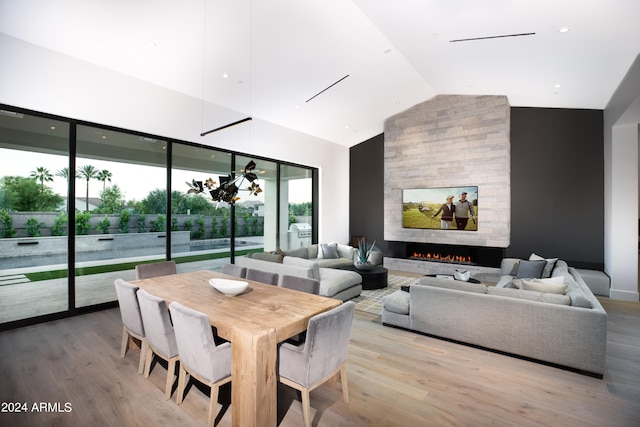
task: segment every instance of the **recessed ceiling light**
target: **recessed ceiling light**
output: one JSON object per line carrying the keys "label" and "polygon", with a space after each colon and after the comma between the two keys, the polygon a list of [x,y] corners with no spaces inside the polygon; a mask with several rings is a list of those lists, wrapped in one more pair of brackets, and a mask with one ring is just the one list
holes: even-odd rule
{"label": "recessed ceiling light", "polygon": [[222,76],[222,77],[226,79],[230,77],[231,76],[227,73],[223,73]]}
{"label": "recessed ceiling light", "polygon": [[559,88],[562,86],[559,84],[555,84],[554,86],[555,88]]}
{"label": "recessed ceiling light", "polygon": [[564,27],[560,28],[559,32],[562,33],[566,33],[570,30],[569,29],[568,27]]}
{"label": "recessed ceiling light", "polygon": [[52,125],[51,127],[50,125],[50,129],[52,130],[55,130],[56,128],[56,127]]}

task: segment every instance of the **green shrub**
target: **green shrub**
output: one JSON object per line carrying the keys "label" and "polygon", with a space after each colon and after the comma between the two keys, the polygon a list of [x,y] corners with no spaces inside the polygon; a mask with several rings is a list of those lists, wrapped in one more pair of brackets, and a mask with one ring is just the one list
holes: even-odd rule
{"label": "green shrub", "polygon": [[179,231],[178,224],[178,220],[176,217],[172,217],[171,222],[171,231]]}
{"label": "green shrub", "polygon": [[91,214],[88,212],[77,212],[75,218],[76,235],[88,235],[90,230],[90,223]]}
{"label": "green shrub", "polygon": [[129,210],[124,210],[120,212],[119,223],[119,233],[121,233],[125,234],[129,232],[129,224],[131,213]]}
{"label": "green shrub", "polygon": [[166,230],[166,219],[165,215],[161,214],[158,214],[156,220],[154,220],[150,221],[150,231],[153,232],[162,232]]}
{"label": "green shrub", "polygon": [[13,222],[12,218],[5,209],[0,210],[0,228],[3,232],[1,234],[3,238],[12,238],[16,236],[16,231],[13,227]]}
{"label": "green shrub", "polygon": [[146,230],[146,219],[145,215],[141,214],[138,214],[136,222],[137,223],[137,227],[138,233],[144,233]]}
{"label": "green shrub", "polygon": [[28,237],[40,237],[41,234],[40,229],[45,226],[45,222],[38,222],[38,220],[34,217],[30,217],[25,223],[25,227],[27,234]]}
{"label": "green shrub", "polygon": [[104,219],[98,224],[96,228],[97,230],[101,230],[103,234],[109,234],[110,222],[110,221],[107,215],[105,215]]}
{"label": "green shrub", "polygon": [[60,214],[60,215],[54,218],[54,223],[52,227],[51,228],[51,235],[54,236],[64,236],[66,233],[66,227],[68,219],[67,215],[63,214]]}

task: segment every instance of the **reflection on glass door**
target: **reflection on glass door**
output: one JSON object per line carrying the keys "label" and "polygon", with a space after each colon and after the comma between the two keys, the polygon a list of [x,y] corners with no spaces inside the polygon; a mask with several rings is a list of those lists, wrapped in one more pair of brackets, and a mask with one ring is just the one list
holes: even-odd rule
{"label": "reflection on glass door", "polygon": [[312,169],[288,165],[282,165],[280,176],[280,196],[281,210],[280,247],[284,250],[310,246],[312,242],[312,226],[313,222],[312,213]]}
{"label": "reflection on glass door", "polygon": [[241,182],[238,194],[239,199],[235,202],[235,256],[241,256],[248,252],[265,251],[274,251],[277,247],[275,238],[276,208],[277,190],[276,185],[277,163],[261,159],[257,159],[247,156],[236,155],[235,162],[236,167],[234,173],[238,176],[243,174],[247,165],[254,161],[256,166],[251,172],[257,176],[253,183],[260,187],[261,191],[255,195],[248,189],[252,182],[245,180]]}
{"label": "reflection on glass door", "polygon": [[136,263],[166,260],[167,198],[166,141],[87,126],[78,126],[77,134],[75,218],[76,306],[81,307],[117,300],[113,283],[116,277],[131,281],[135,278],[134,269]]}
{"label": "reflection on glass door", "polygon": [[60,121],[2,110],[0,110],[0,156],[2,163],[0,170],[0,324],[45,315],[68,311],[67,249],[67,212],[69,133],[69,125]]}
{"label": "reflection on glass door", "polygon": [[[223,263],[229,262],[231,241],[231,209],[227,203],[212,201],[210,194],[206,191],[198,194],[187,193],[193,180],[204,182],[210,178],[218,187],[221,177],[228,176],[231,170],[232,154],[205,147],[180,144],[172,144],[172,182],[171,221],[172,239],[171,258],[178,262],[181,272],[206,269],[218,270]],[[175,243],[179,240],[180,244]]]}

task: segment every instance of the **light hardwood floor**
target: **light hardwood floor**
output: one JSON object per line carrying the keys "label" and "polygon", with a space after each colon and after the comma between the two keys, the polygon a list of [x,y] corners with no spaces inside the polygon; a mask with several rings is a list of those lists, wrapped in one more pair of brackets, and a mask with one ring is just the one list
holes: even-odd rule
{"label": "light hardwood floor", "polygon": [[[609,316],[607,371],[603,380],[381,325],[379,316],[356,311],[349,352],[348,369],[350,404],[342,402],[339,382],[330,382],[311,393],[313,426],[640,426],[640,304],[600,298]],[[119,356],[121,324],[118,308],[0,333],[0,401],[6,411],[11,403],[27,403],[27,413],[0,412],[0,426],[201,426],[206,424],[208,389],[192,385],[181,407],[175,404],[175,392],[169,402],[164,400],[165,367],[156,364],[148,380],[137,374],[139,351],[130,351],[123,361]],[[303,423],[297,394],[284,386],[279,386],[278,419],[280,426],[298,426]],[[229,388],[221,389],[219,426],[230,426]],[[35,412],[32,405],[49,404],[48,412]]]}

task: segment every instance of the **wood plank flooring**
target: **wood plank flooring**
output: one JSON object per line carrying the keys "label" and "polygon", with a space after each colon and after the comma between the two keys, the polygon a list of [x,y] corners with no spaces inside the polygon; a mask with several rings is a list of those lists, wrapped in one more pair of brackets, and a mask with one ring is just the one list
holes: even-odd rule
{"label": "wood plank flooring", "polygon": [[[609,315],[609,336],[607,354],[607,371],[603,380],[381,325],[379,316],[357,311],[353,326],[348,365],[350,404],[342,402],[339,382],[330,382],[311,393],[313,426],[640,426],[640,304],[600,298]],[[129,351],[124,359],[119,358],[121,323],[118,308],[0,333],[0,410],[8,411],[10,404],[27,403],[27,413],[0,412],[0,426],[204,426],[207,418],[208,389],[192,384],[181,407],[175,404],[175,392],[169,402],[164,400],[165,366],[156,363],[148,380],[137,374],[139,351]],[[303,423],[297,393],[280,384],[278,399],[279,426],[298,426]],[[222,387],[220,399],[218,426],[231,426],[230,389]],[[45,404],[43,412],[33,411],[33,405]]]}

